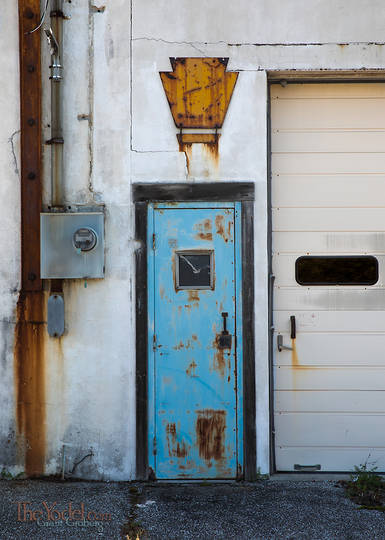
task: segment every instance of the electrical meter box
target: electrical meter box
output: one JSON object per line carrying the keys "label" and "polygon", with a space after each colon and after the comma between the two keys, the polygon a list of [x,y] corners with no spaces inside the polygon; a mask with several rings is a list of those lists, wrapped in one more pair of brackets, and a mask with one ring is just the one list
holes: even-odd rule
{"label": "electrical meter box", "polygon": [[94,278],[104,278],[104,214],[100,212],[80,212],[78,213],[44,213],[40,214],[41,234],[41,279]]}

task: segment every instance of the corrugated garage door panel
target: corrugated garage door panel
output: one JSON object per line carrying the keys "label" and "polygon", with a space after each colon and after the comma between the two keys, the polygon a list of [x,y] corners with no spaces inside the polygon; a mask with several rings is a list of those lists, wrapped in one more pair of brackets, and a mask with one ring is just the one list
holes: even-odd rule
{"label": "corrugated garage door panel", "polygon": [[[278,470],[294,470],[295,465],[321,465],[321,471],[350,470],[370,457],[381,470],[385,470],[385,289],[385,83],[342,84],[289,84],[285,87],[275,83],[271,88],[273,272],[276,276],[274,295],[274,322],[276,335],[281,332],[285,345],[294,346],[294,352],[274,350],[276,461]],[[295,262],[298,257],[309,254],[314,255],[373,254],[379,260],[379,281],[373,286],[299,286],[295,280]],[[290,318],[296,316],[297,338],[292,342],[290,338]]]}
{"label": "corrugated garage door panel", "polygon": [[[383,136],[384,130],[371,127],[367,130],[358,131],[354,127],[354,131],[344,130],[313,131],[309,130],[298,131],[294,131],[277,129],[274,133],[274,152],[321,153],[333,153],[337,152],[348,153],[366,153],[383,152]],[[291,136],[295,132],[295,137]]]}
{"label": "corrugated garage door panel", "polygon": [[[370,390],[371,391],[384,391],[385,366],[376,367],[364,365],[358,366],[309,366],[302,360],[294,370],[292,366],[278,365],[275,369],[275,386],[276,390],[297,391],[301,390],[328,391],[334,390],[339,391],[345,390],[354,391]],[[336,403],[335,410],[338,411],[344,408],[343,404],[340,405]],[[324,439],[329,441],[329,434],[325,433],[321,437],[328,436]],[[319,426],[314,425],[314,429],[317,430]],[[384,437],[383,430],[380,436]],[[365,362],[365,356],[361,359]],[[367,409],[364,413],[368,414]]]}
{"label": "corrugated garage door panel", "polygon": [[[307,350],[312,346],[312,355],[306,354],[306,367],[316,366],[321,367],[335,366],[345,368],[345,366],[353,366],[361,367],[364,361],[366,362],[365,366],[378,367],[385,367],[385,361],[384,356],[380,351],[385,349],[385,333],[347,333],[338,332],[328,334],[328,348],[325,350],[324,335],[320,332],[305,332],[303,329],[296,339],[296,348],[298,360],[304,358]],[[292,357],[290,352],[283,351],[279,358],[279,366],[292,366]],[[290,341],[290,333],[286,332],[281,332],[284,336],[286,343]],[[346,350],[351,350],[349,356],[344,355]],[[385,400],[383,403],[383,410],[385,413]],[[383,380],[379,382],[383,385]]]}
{"label": "corrugated garage door panel", "polygon": [[[290,315],[294,315],[302,334],[309,332],[320,334],[326,333],[333,334],[347,333],[362,334],[374,334],[385,333],[385,314],[381,314],[376,311],[321,311],[313,310],[309,311],[283,310],[276,310],[274,314],[274,323],[276,332],[281,333],[289,331],[290,323]],[[385,354],[381,351],[383,357],[385,366]],[[367,354],[363,348],[363,354]],[[282,358],[281,354],[278,358]],[[299,338],[297,333],[297,340]]]}
{"label": "corrugated garage door panel", "polygon": [[[385,470],[385,453],[383,448],[361,447],[350,447],[348,446],[315,448],[311,447],[286,447],[285,452],[281,454],[280,465],[282,470],[292,470],[298,456],[298,452],[301,451],[301,459],[306,463],[314,465],[329,463],[333,463],[333,471],[352,471],[354,464],[362,463],[362,457],[364,454],[370,465],[378,466],[378,470]],[[315,461],[316,457],[319,461]]]}
{"label": "corrugated garage door panel", "polygon": [[[293,311],[312,310],[329,311],[337,310],[344,311],[365,311],[369,310],[383,311],[385,304],[385,290],[381,289],[357,289],[359,290],[341,288],[325,289],[305,286],[300,291],[296,288],[280,288],[276,294],[274,305],[276,310]],[[385,314],[377,313],[380,318],[384,317],[383,324],[385,328]],[[345,354],[349,354],[348,350]]]}
{"label": "corrugated garage door panel", "polygon": [[[377,112],[384,105],[385,97],[379,98],[367,98],[337,99],[333,98],[295,99],[287,100],[283,98],[273,100],[274,108],[271,115],[274,134],[283,130],[293,133],[300,133],[304,130],[311,132],[324,130],[332,132],[336,130],[346,130],[351,131],[362,130],[383,129],[383,123]],[[360,114],[352,116],[352,109],[359,110]],[[287,106],[287,101],[290,101],[290,107]],[[298,143],[303,139],[300,137]]]}
{"label": "corrugated garage door panel", "polygon": [[[357,254],[368,252],[379,255],[385,253],[385,232],[378,232],[374,234],[370,232],[354,232],[350,231],[346,232],[322,231],[318,232],[298,231],[294,233],[291,231],[274,232],[273,253],[309,253],[313,254],[317,253],[342,254],[352,253]],[[308,251],[311,246],[311,252]]]}
{"label": "corrugated garage door panel", "polygon": [[352,447],[368,447],[368,441],[372,442],[370,446],[379,448],[383,446],[383,428],[385,419],[384,415],[354,414],[313,414],[315,413],[295,414],[288,413],[278,415],[276,419],[276,438],[278,446],[282,443],[289,446],[304,446],[323,447],[325,442],[324,433],[328,433],[329,440],[333,442],[333,446]]}
{"label": "corrugated garage door panel", "polygon": [[285,391],[281,390],[277,395],[276,404],[277,408],[284,413],[288,412],[293,413],[297,412],[330,413],[338,412],[341,413],[360,413],[364,412],[385,414],[385,391],[351,391],[347,390],[327,391],[318,392],[313,390],[307,390],[300,392]]}
{"label": "corrugated garage door panel", "polygon": [[273,231],[343,231],[356,232],[371,231],[375,233],[385,230],[385,208],[365,208],[302,208],[273,208]]}
{"label": "corrugated garage door panel", "polygon": [[319,98],[323,99],[334,98],[338,98],[344,100],[351,98],[357,98],[361,99],[370,98],[385,98],[385,83],[377,83],[373,84],[367,83],[341,83],[337,84],[325,83],[313,84],[304,83],[300,84],[289,84],[283,88],[280,84],[273,84],[271,87],[271,97],[272,101],[276,99],[310,99]]}
{"label": "corrugated garage door panel", "polygon": [[[359,207],[374,207],[385,206],[385,197],[381,197],[381,193],[385,184],[385,174],[355,174],[322,175],[322,182],[319,174],[307,175],[293,175],[283,174],[275,175],[272,187],[272,204],[276,207],[352,207],[356,207],[359,200]],[[333,195],[333,201],[329,200],[331,191]]]}
{"label": "corrugated garage door panel", "polygon": [[[316,176],[340,174],[359,175],[363,176],[367,174],[384,175],[385,165],[385,153],[356,153],[352,152],[348,153],[311,153],[290,152],[286,153],[276,153],[272,165],[272,171],[273,175],[318,175]],[[384,142],[385,139],[385,132],[381,135]],[[299,167],[299,159],[302,163]],[[355,201],[359,205],[360,201]]]}

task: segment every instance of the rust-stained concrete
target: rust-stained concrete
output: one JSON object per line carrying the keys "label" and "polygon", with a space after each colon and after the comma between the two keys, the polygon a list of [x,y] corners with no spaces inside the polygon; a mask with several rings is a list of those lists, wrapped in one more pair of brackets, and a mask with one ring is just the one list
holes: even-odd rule
{"label": "rust-stained concrete", "polygon": [[44,472],[46,439],[45,383],[45,353],[44,342],[46,329],[45,320],[45,310],[46,300],[43,291],[37,292],[21,292],[17,305],[17,317],[15,329],[14,364],[16,407],[16,412],[19,452],[24,453],[25,465],[25,473],[29,476],[41,476]]}

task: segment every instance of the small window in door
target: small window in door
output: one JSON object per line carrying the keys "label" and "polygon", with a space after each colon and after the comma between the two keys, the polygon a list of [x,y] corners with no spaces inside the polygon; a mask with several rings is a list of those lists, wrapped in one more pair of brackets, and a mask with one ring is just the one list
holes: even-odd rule
{"label": "small window in door", "polygon": [[295,265],[295,273],[296,281],[301,285],[374,285],[378,280],[378,260],[373,256],[302,256],[297,259]]}
{"label": "small window in door", "polygon": [[175,253],[176,259],[176,290],[191,289],[213,289],[214,265],[214,252],[211,250],[206,251],[196,250],[187,251],[180,251]]}

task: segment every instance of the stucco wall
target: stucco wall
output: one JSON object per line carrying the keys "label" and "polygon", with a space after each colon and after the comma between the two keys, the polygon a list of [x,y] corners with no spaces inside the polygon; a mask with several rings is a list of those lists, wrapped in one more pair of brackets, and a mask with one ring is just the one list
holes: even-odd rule
{"label": "stucco wall", "polygon": [[[47,474],[60,473],[63,442],[67,444],[67,471],[71,471],[78,460],[93,451],[74,472],[90,479],[127,479],[135,477],[135,386],[134,240],[131,182],[254,181],[256,186],[255,218],[255,275],[257,418],[257,464],[263,473],[269,471],[268,417],[267,238],[267,70],[353,70],[385,68],[382,22],[384,13],[383,1],[335,0],[256,1],[242,0],[238,2],[171,0],[112,0],[95,4],[106,9],[92,9],[86,0],[74,0],[63,3],[68,20],[64,21],[64,113],[65,199],[67,205],[95,206],[104,203],[106,212],[106,275],[105,280],[65,282],[66,333],[60,340],[46,339],[47,413]],[[16,459],[13,382],[13,336],[20,267],[19,248],[19,127],[18,30],[17,7],[13,0],[4,1],[0,24],[0,58],[4,78],[0,102],[1,229],[0,290],[1,322],[0,359],[0,427],[1,463],[13,473],[23,470],[22,458]],[[194,147],[188,171],[185,154],[179,151],[174,125],[158,73],[170,69],[169,56],[208,56],[229,57],[228,69],[240,72],[219,142],[219,159],[216,165],[199,144]],[[49,139],[49,50],[43,41],[43,140]],[[44,205],[50,204],[50,148],[44,145]]]}
{"label": "stucco wall", "polygon": [[16,436],[13,382],[13,345],[15,322],[15,309],[20,281],[19,275],[20,261],[20,236],[19,223],[20,219],[19,200],[19,174],[20,166],[19,155],[20,149],[19,100],[18,26],[17,5],[9,0],[2,8],[0,23],[0,68],[3,75],[0,96],[0,176],[1,180],[0,185],[0,243],[1,247],[0,268],[0,382],[0,432],[1,464],[10,469],[16,464]]}

